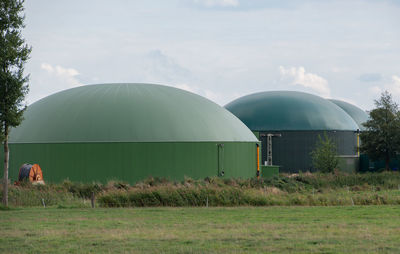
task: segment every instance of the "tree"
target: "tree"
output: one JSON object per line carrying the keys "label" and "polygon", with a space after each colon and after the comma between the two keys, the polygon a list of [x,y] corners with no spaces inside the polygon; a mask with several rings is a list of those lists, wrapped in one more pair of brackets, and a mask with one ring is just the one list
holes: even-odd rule
{"label": "tree", "polygon": [[322,172],[329,173],[333,172],[337,166],[339,161],[337,155],[337,147],[331,138],[330,139],[325,131],[323,139],[319,134],[317,143],[316,141],[315,149],[311,152],[312,162],[313,166],[318,170]]}
{"label": "tree", "polygon": [[31,49],[22,37],[21,31],[24,26],[23,4],[25,0],[1,0],[0,3],[0,140],[3,144],[4,148],[3,202],[4,206],[8,206],[8,164],[9,154],[8,141],[10,128],[18,126],[22,121],[23,113],[26,107],[24,103],[25,97],[28,91],[28,76],[24,76],[24,63],[28,60]]}
{"label": "tree", "polygon": [[393,100],[391,94],[386,91],[381,94],[380,100],[375,100],[375,108],[369,112],[369,120],[363,124],[367,129],[360,134],[361,142],[360,150],[368,155],[372,159],[377,160],[381,159],[385,160],[385,166],[386,170],[389,170],[390,157],[391,158],[396,155],[396,153],[400,151],[400,115],[398,105]]}

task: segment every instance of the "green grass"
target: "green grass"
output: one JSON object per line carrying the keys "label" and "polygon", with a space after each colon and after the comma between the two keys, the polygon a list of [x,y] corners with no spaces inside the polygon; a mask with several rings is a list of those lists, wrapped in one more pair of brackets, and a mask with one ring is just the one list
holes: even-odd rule
{"label": "green grass", "polygon": [[388,206],[306,207],[267,207],[259,208],[251,207],[229,208],[133,208],[97,209],[79,208],[69,209],[53,207],[49,208],[32,208],[0,210],[0,253],[267,253],[283,253],[287,252],[318,253],[400,253],[400,206]]}

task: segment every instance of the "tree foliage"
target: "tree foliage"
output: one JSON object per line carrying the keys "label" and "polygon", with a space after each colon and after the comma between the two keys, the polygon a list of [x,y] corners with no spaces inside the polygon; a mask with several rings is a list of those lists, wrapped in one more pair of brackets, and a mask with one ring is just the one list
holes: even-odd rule
{"label": "tree foliage", "polygon": [[8,170],[8,135],[11,127],[16,127],[21,123],[24,111],[26,107],[24,101],[26,95],[28,91],[28,76],[24,76],[24,63],[28,60],[31,49],[25,42],[21,33],[24,27],[23,0],[1,0],[0,3],[0,140],[4,145],[4,174],[3,203],[7,203],[7,196]]}
{"label": "tree foliage", "polygon": [[391,94],[386,91],[381,94],[380,100],[375,100],[375,108],[368,113],[370,118],[364,125],[367,129],[359,135],[362,141],[360,151],[367,154],[370,158],[375,160],[384,159],[386,164],[386,169],[389,169],[390,158],[394,157],[400,150],[400,114],[398,106],[393,100]]}
{"label": "tree foliage", "polygon": [[318,170],[325,173],[329,173],[334,171],[338,164],[337,147],[333,140],[329,138],[326,132],[324,132],[324,139],[318,134],[318,140],[313,151],[311,152],[312,162],[313,166]]}

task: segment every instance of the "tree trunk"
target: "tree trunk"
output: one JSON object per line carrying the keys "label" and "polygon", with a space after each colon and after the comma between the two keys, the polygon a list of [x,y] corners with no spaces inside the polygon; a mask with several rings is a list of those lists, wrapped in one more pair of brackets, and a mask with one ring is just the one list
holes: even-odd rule
{"label": "tree trunk", "polygon": [[3,191],[3,200],[2,198],[3,205],[7,207],[8,205],[8,174],[9,156],[8,137],[8,132],[6,129],[5,133],[4,146],[4,166]]}
{"label": "tree trunk", "polygon": [[390,158],[389,154],[386,154],[385,159],[385,170],[388,171],[390,170],[390,164],[389,166]]}

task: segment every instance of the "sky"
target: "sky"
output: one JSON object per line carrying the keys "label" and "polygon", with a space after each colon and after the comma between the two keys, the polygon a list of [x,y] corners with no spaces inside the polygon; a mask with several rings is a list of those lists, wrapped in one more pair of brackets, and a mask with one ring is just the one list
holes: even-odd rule
{"label": "sky", "polygon": [[103,83],[155,83],[181,88],[205,97],[222,106],[242,96],[260,91],[289,90],[302,91],[328,98],[340,99],[354,104],[365,110],[372,109],[381,92],[387,89],[396,101],[400,102],[400,0],[331,0],[327,1],[273,0],[134,0],[71,0],[65,1],[43,0],[27,0],[25,4],[26,26],[22,34],[33,50],[25,68],[26,73],[30,75],[30,92],[27,97],[28,104],[59,91],[78,86]]}

